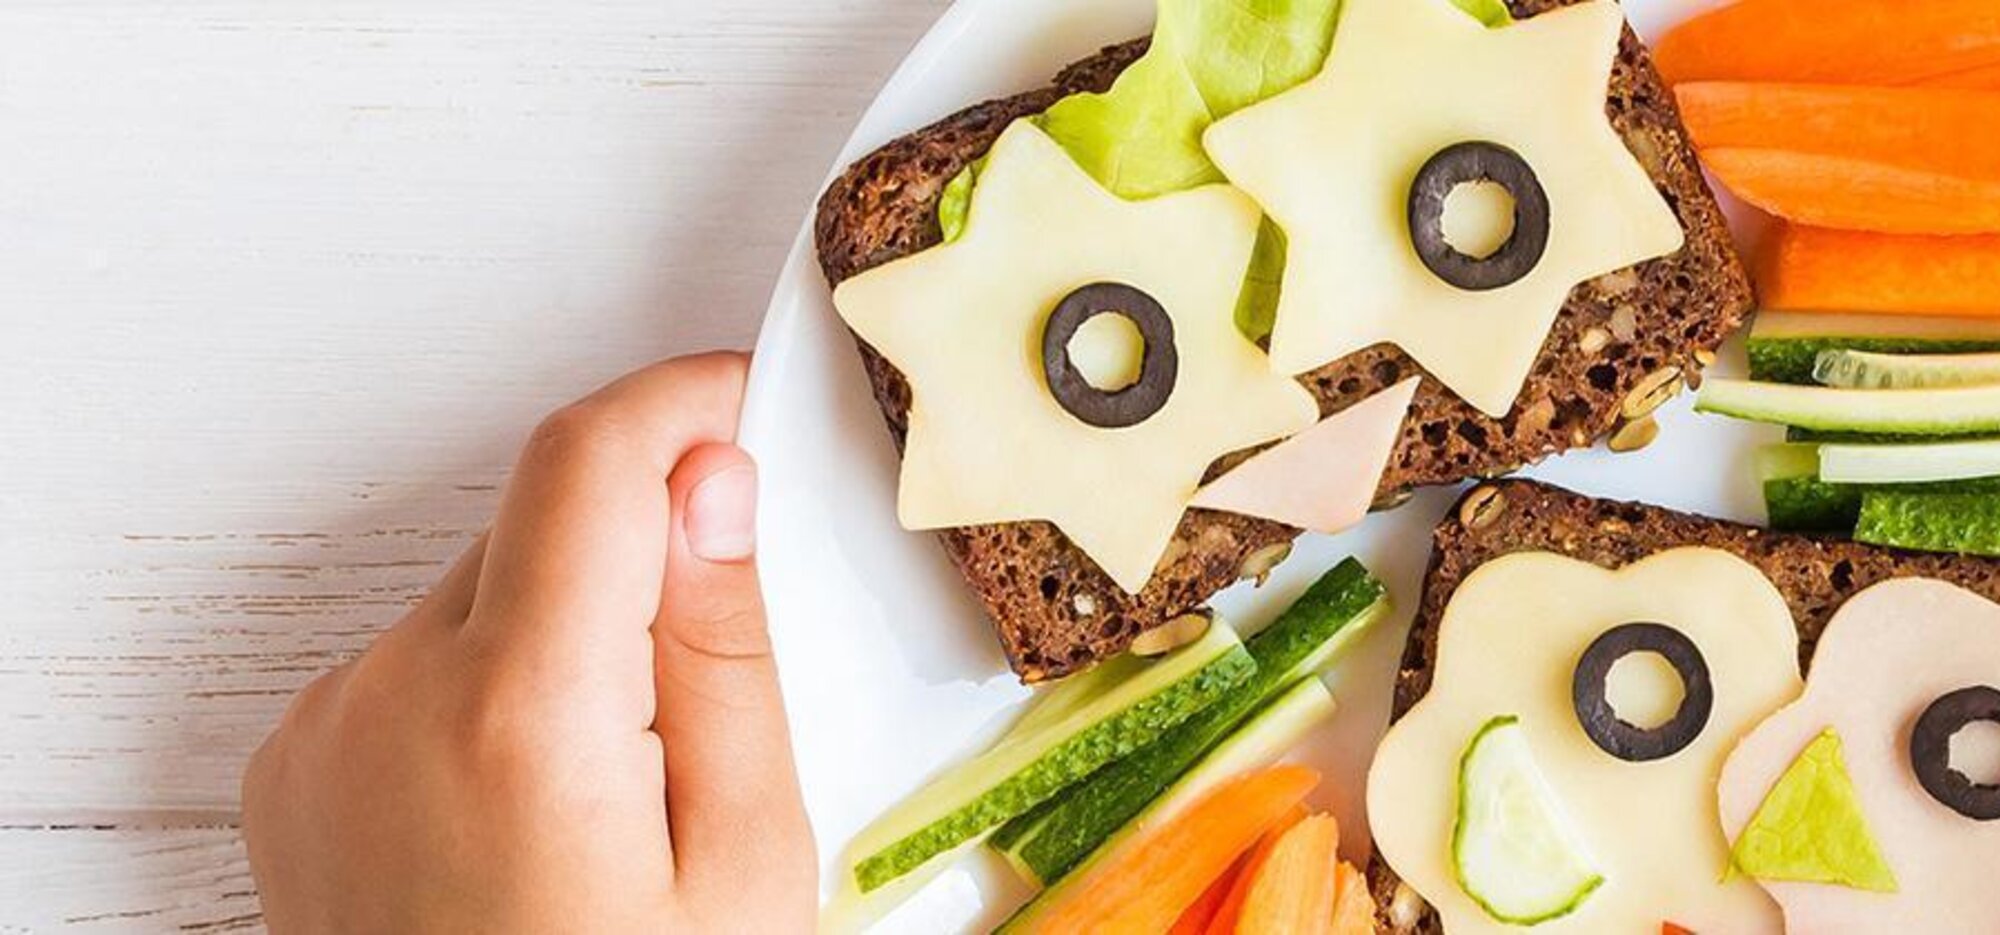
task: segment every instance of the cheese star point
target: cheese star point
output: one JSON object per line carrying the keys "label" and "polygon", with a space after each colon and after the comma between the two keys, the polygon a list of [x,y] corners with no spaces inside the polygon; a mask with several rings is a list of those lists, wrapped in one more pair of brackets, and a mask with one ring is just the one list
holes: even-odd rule
{"label": "cheese star point", "polygon": [[[1250,194],[1286,233],[1291,245],[1271,345],[1273,365],[1291,374],[1306,372],[1378,343],[1395,343],[1461,398],[1492,416],[1504,415],[1512,406],[1569,292],[1582,281],[1679,249],[1685,239],[1679,221],[1605,116],[1604,98],[1624,21],[1614,0],[1587,0],[1502,27],[1487,28],[1445,0],[1346,0],[1331,55],[1317,78],[1216,123],[1204,135],[1208,154],[1232,182]],[[1461,290],[1426,270],[1411,243],[1406,210],[1411,181],[1428,158],[1451,145],[1477,139],[1514,149],[1534,170],[1548,197],[1550,220],[1549,244],[1535,267],[1513,284],[1483,292]]]}
{"label": "cheese star point", "polygon": [[[961,238],[853,277],[835,289],[835,306],[850,327],[906,376],[913,393],[899,489],[898,516],[908,529],[928,529],[1033,520],[1052,522],[1126,591],[1136,593],[1150,579],[1208,466],[1222,454],[1292,435],[1318,420],[1317,403],[1298,382],[1272,369],[1266,356],[1234,327],[1234,309],[1262,216],[1256,205],[1233,187],[1213,185],[1142,201],[1126,201],[1104,189],[1032,123],[1016,122],[996,142],[975,192]],[[1156,299],[1171,321],[1178,360],[1174,390],[1160,410],[1135,426],[1108,430],[1083,423],[1057,403],[1043,376],[1040,342],[1050,312],[1072,291],[1098,281],[1128,284]]]}

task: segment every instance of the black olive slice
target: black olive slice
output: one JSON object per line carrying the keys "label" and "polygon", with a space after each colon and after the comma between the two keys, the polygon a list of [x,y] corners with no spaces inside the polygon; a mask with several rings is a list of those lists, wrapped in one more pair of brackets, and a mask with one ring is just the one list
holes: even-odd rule
{"label": "black olive slice", "polygon": [[[1602,633],[1586,650],[1575,668],[1572,687],[1573,701],[1580,724],[1591,741],[1610,755],[1630,762],[1646,762],[1669,757],[1690,745],[1701,733],[1710,717],[1714,699],[1711,677],[1705,658],[1694,642],[1679,630],[1659,623],[1640,622],[1621,625]],[[1619,718],[1606,697],[1606,679],[1616,661],[1639,651],[1657,653],[1673,666],[1683,685],[1683,700],[1672,719],[1653,729],[1641,729]]]}
{"label": "black olive slice", "polygon": [[[1079,287],[1060,301],[1045,323],[1042,344],[1042,362],[1049,389],[1060,406],[1086,424],[1101,428],[1124,428],[1143,423],[1165,406],[1176,385],[1178,364],[1173,322],[1159,302],[1142,290],[1121,283],[1100,282]],[[1144,346],[1139,379],[1128,387],[1108,392],[1091,385],[1071,359],[1069,345],[1080,328],[1091,319],[1106,314],[1121,316],[1136,326]]]}
{"label": "black olive slice", "polygon": [[[1485,291],[1505,287],[1525,277],[1537,266],[1546,249],[1550,227],[1549,203],[1535,171],[1518,153],[1495,142],[1475,141],[1456,143],[1436,153],[1419,170],[1409,190],[1407,213],[1411,240],[1418,257],[1431,272],[1450,285],[1469,291]],[[1442,225],[1446,199],[1458,185],[1485,181],[1503,186],[1514,200],[1514,227],[1507,241],[1489,257],[1475,258],[1459,251],[1447,242]]]}
{"label": "black olive slice", "polygon": [[1913,730],[1910,743],[1911,765],[1920,784],[1938,802],[1966,817],[1982,822],[2000,819],[2000,786],[1977,784],[1950,765],[1950,742],[1952,737],[1969,724],[1979,721],[2000,722],[2000,691],[1990,686],[1977,686],[1956,690],[1937,698],[1919,717]]}

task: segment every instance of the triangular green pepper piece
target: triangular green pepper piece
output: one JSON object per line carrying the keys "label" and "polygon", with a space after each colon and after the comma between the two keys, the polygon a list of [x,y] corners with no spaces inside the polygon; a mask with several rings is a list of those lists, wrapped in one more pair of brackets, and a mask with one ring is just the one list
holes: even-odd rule
{"label": "triangular green pepper piece", "polygon": [[1813,740],[1785,771],[1737,839],[1731,854],[1732,868],[1760,880],[1825,883],[1878,892],[1896,892],[1899,884],[1870,831],[1843,758],[1841,739],[1830,727]]}

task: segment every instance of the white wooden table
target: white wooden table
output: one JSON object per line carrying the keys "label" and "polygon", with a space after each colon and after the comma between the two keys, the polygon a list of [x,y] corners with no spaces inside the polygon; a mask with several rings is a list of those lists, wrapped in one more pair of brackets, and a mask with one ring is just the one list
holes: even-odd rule
{"label": "white wooden table", "polygon": [[629,368],[682,351],[750,343],[776,270],[832,156],[879,83],[947,0],[0,0],[0,930],[211,931],[259,928],[257,906],[235,829],[239,765],[299,686],[357,651],[414,600],[490,514],[514,448],[541,412]]}

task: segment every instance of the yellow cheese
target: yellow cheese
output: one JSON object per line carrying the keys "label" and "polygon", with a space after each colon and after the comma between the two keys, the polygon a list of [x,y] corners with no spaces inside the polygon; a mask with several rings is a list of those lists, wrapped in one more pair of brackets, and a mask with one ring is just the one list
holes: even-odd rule
{"label": "yellow cheese", "polygon": [[[1446,0],[1346,0],[1328,63],[1313,81],[1215,123],[1204,137],[1208,153],[1229,179],[1256,199],[1289,237],[1290,249],[1271,347],[1274,364],[1286,372],[1300,374],[1385,340],[1397,344],[1453,391],[1490,415],[1504,415],[1510,408],[1568,293],[1581,281],[1678,250],[1685,238],[1677,219],[1605,117],[1605,96],[1624,18],[1613,0],[1594,0],[1556,9],[1509,26],[1488,29]],[[1408,235],[1407,196],[1416,171],[1448,145],[1479,139],[1513,148],[1536,170],[1551,207],[1547,252],[1526,278],[1490,292],[1465,292],[1437,278],[1419,260]]]}
{"label": "yellow cheese", "polygon": [[[1796,632],[1782,596],[1752,565],[1721,551],[1691,548],[1664,552],[1616,572],[1548,553],[1519,554],[1493,560],[1466,578],[1444,612],[1431,691],[1389,730],[1368,779],[1368,810],[1377,845],[1389,865],[1439,911],[1446,932],[1519,931],[1496,923],[1457,885],[1450,855],[1458,762],[1475,733],[1496,714],[1517,714],[1547,778],[1605,880],[1572,914],[1534,926],[1536,933],[1657,933],[1667,920],[1698,932],[1758,933],[1782,931],[1778,908],[1762,890],[1747,878],[1721,882],[1729,848],[1718,826],[1715,778],[1737,738],[1800,691]],[[1666,759],[1643,763],[1621,761],[1595,746],[1578,724],[1571,693],[1573,670],[1584,650],[1606,629],[1629,622],[1659,622],[1678,628],[1699,647],[1713,676],[1714,708],[1703,732],[1691,745]]]}
{"label": "yellow cheese", "polygon": [[[845,322],[908,377],[913,395],[899,494],[899,515],[906,528],[925,529],[1028,520],[1050,520],[1127,591],[1137,592],[1150,577],[1208,466],[1222,454],[1289,436],[1317,421],[1316,401],[1295,381],[1272,370],[1268,358],[1234,328],[1234,307],[1260,223],[1259,209],[1237,190],[1216,184],[1140,202],[1123,201],[1105,190],[1032,124],[1017,122],[997,141],[974,195],[963,237],[850,279],[835,289],[834,302]],[[1159,301],[1173,322],[1179,359],[1176,386],[1165,407],[1137,426],[1107,431],[1081,422],[1056,403],[1044,379],[1039,345],[1048,315],[1070,291],[1097,281],[1135,286]]]}

